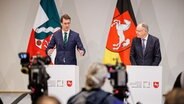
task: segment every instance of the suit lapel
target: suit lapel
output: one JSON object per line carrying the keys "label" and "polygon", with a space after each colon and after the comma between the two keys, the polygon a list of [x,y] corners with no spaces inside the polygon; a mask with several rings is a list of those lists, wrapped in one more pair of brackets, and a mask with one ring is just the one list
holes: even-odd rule
{"label": "suit lapel", "polygon": [[63,40],[63,34],[61,30],[61,39],[62,45],[64,41]]}
{"label": "suit lapel", "polygon": [[145,51],[144,56],[146,55],[148,50],[150,50],[148,48],[150,44],[150,35],[148,35],[147,44],[146,42],[146,47]]}
{"label": "suit lapel", "polygon": [[61,39],[60,37],[62,45],[61,43],[62,48],[64,48],[64,47],[63,34],[61,29],[60,33],[61,31]]}
{"label": "suit lapel", "polygon": [[71,30],[70,30],[67,43],[66,45],[68,48],[69,43],[71,40],[72,34]]}
{"label": "suit lapel", "polygon": [[72,34],[71,30],[70,30],[68,38],[68,42],[67,43],[70,41]]}
{"label": "suit lapel", "polygon": [[138,47],[139,51],[140,56],[144,57],[143,56],[142,45],[141,38],[138,38],[138,45],[139,49]]}

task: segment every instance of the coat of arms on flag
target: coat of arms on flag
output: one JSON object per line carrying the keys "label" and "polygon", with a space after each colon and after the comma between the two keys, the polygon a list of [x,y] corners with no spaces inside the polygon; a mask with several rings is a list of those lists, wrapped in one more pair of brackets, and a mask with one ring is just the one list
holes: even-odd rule
{"label": "coat of arms on flag", "polygon": [[27,49],[27,51],[30,55],[30,57],[31,57],[38,54],[42,56],[46,56],[46,50],[48,43],[49,43],[53,33],[60,29],[61,25],[60,26],[60,21],[56,6],[54,0],[41,0],[38,9],[34,24],[32,30]]}
{"label": "coat of arms on flag", "polygon": [[104,57],[104,63],[107,64],[115,64],[115,61],[118,60],[119,62],[123,62],[124,64],[129,65],[130,63],[130,58],[129,60],[130,54],[130,49],[132,40],[136,35],[135,31],[136,27],[136,22],[135,18],[131,4],[130,0],[118,0],[115,10],[112,22],[110,28],[107,41]]}

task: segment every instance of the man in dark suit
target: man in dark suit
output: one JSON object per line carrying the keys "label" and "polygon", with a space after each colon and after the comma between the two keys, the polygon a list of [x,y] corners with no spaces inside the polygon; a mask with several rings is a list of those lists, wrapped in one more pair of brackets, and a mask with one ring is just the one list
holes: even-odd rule
{"label": "man in dark suit", "polygon": [[72,65],[77,65],[76,54],[76,46],[78,51],[81,56],[84,56],[85,52],[85,50],[82,43],[78,33],[71,30],[70,27],[71,19],[69,15],[65,14],[61,17],[61,23],[62,29],[54,33],[50,42],[48,45],[47,50],[46,50],[48,55],[51,55],[56,45],[56,52],[55,63],[53,64]]}
{"label": "man in dark suit", "polygon": [[161,55],[159,39],[153,36],[148,33],[148,25],[142,23],[137,26],[136,31],[137,37],[134,38],[132,42],[131,50],[130,55],[130,60],[132,65],[141,65],[154,66],[158,66],[161,60]]}

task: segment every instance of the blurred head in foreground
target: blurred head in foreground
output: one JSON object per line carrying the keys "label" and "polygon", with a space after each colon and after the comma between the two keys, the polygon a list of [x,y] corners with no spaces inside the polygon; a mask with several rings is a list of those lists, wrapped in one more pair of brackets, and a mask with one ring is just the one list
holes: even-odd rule
{"label": "blurred head in foreground", "polygon": [[165,97],[165,103],[163,104],[184,104],[184,89],[180,88],[175,88],[177,89],[174,89],[168,92]]}
{"label": "blurred head in foreground", "polygon": [[106,79],[108,74],[107,69],[105,65],[100,63],[94,63],[89,67],[86,78],[85,88],[89,90],[95,88],[101,88],[104,84],[105,83],[105,79]]}
{"label": "blurred head in foreground", "polygon": [[43,96],[39,98],[36,104],[61,104],[59,100],[55,97],[51,96]]}

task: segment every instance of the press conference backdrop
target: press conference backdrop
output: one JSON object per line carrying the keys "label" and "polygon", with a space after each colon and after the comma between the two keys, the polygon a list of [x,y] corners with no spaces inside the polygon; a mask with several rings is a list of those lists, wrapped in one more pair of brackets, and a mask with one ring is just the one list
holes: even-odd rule
{"label": "press conference backdrop", "polygon": [[[161,64],[163,67],[163,93],[164,93],[171,89],[175,79],[179,72],[184,71],[184,50],[183,46],[184,42],[184,12],[183,14],[184,6],[184,0],[131,0],[135,15],[138,23],[143,21],[149,25],[150,29],[150,33],[156,36],[160,39],[162,55],[162,60]],[[35,18],[39,3],[39,0],[0,0],[0,90],[26,90],[28,81],[27,75],[23,75],[20,71],[21,65],[20,67],[19,60],[17,54],[21,51],[26,51],[27,45]],[[78,59],[78,64],[80,68],[80,86],[83,86],[86,71],[89,64],[95,61],[101,62],[103,58],[106,41],[110,26],[113,15],[114,9],[116,4],[116,0],[55,0],[58,10],[59,14],[67,13],[71,16],[72,20],[71,28],[76,31],[79,32],[87,52],[86,56],[80,58],[78,53],[77,55]]]}

